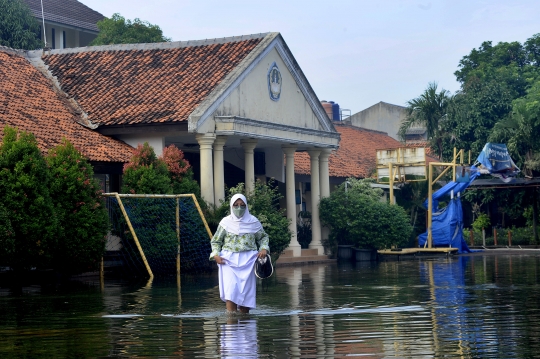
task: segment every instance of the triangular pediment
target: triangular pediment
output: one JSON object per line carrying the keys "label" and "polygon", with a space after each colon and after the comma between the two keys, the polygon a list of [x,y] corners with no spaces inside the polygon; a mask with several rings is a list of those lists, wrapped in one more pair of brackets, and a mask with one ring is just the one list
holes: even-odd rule
{"label": "triangular pediment", "polygon": [[239,67],[231,76],[222,83],[219,89],[210,95],[194,112],[190,118],[190,129],[195,132],[207,132],[214,128],[217,134],[231,135],[236,133],[245,136],[260,137],[271,136],[278,141],[282,135],[284,141],[295,142],[303,142],[306,136],[315,138],[320,136],[322,146],[338,146],[339,134],[335,129],[304,75],[280,35],[275,33],[266,44],[262,43]]}

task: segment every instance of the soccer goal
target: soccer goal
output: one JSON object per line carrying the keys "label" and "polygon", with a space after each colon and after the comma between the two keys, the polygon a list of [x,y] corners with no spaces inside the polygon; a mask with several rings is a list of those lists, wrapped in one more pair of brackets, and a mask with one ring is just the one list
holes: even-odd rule
{"label": "soccer goal", "polygon": [[191,194],[171,195],[155,195],[104,193],[109,214],[111,229],[107,241],[107,252],[116,254],[129,269],[143,274],[145,272],[152,278],[156,275],[170,275],[185,272],[195,273],[212,270],[208,258],[211,252],[210,239],[212,235],[195,195]]}

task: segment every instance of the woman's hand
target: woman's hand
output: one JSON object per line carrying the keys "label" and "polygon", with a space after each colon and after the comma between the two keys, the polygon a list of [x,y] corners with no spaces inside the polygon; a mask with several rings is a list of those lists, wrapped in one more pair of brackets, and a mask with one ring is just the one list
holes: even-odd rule
{"label": "woman's hand", "polygon": [[224,259],[218,255],[214,256],[214,258],[217,264],[225,264],[225,259]]}
{"label": "woman's hand", "polygon": [[261,249],[258,254],[258,258],[264,258],[267,254],[267,253],[266,249]]}

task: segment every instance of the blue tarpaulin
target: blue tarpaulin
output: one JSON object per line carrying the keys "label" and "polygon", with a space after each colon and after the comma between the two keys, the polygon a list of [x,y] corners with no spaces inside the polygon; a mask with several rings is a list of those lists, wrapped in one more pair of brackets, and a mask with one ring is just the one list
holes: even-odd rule
{"label": "blue tarpaulin", "polygon": [[[457,248],[459,253],[468,252],[472,252],[468,247],[463,237],[463,213],[460,199],[457,194],[462,192],[481,174],[489,174],[500,179],[505,182],[511,181],[520,171],[511,158],[505,144],[487,143],[478,157],[474,166],[469,169],[462,168],[464,172],[457,183],[453,181],[448,183],[437,191],[432,196],[432,209],[433,213],[432,218],[432,247],[448,247]],[[448,206],[440,210],[438,208],[439,200],[447,196],[451,196],[453,191],[454,196],[450,200]],[[419,246],[423,247],[427,241],[428,233],[427,231],[419,236]],[[428,208],[428,199],[424,203],[424,208]]]}
{"label": "blue tarpaulin", "polygon": [[[437,191],[432,195],[433,201],[432,230],[432,247],[450,247],[458,249],[458,253],[471,252],[466,243],[463,237],[463,213],[460,199],[457,194],[464,191],[480,174],[472,165],[469,182],[450,182]],[[438,204],[440,199],[450,195],[453,190],[455,196],[450,201],[447,207],[438,211]],[[419,246],[423,247],[427,240],[428,235],[427,231],[419,236]],[[424,207],[428,207],[427,199],[424,203]]]}
{"label": "blue tarpaulin", "polygon": [[480,172],[484,174],[491,174],[492,176],[500,178],[504,182],[510,182],[521,170],[516,166],[511,157],[505,144],[487,143],[476,160]]}
{"label": "blue tarpaulin", "polygon": [[[467,245],[463,236],[463,213],[460,198],[455,196],[444,209],[439,212],[433,214],[432,219],[432,247],[450,247],[458,249],[458,253],[471,252]],[[419,236],[419,243],[420,247],[423,247],[427,240],[427,231]]]}

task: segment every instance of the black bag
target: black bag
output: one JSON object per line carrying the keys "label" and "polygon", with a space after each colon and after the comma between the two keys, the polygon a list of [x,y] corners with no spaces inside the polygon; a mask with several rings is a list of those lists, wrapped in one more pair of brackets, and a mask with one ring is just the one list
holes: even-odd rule
{"label": "black bag", "polygon": [[255,274],[258,278],[263,279],[269,278],[273,273],[273,267],[270,255],[267,254],[265,257],[256,259],[254,269]]}

